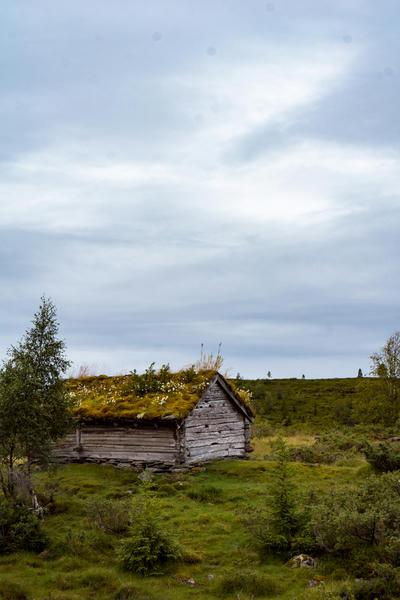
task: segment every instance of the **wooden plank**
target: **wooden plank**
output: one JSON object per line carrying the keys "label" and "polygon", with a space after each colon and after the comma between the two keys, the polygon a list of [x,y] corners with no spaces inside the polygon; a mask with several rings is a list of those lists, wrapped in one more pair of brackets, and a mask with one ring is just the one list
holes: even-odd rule
{"label": "wooden plank", "polygon": [[237,434],[244,435],[243,427],[236,426],[232,426],[218,425],[219,426],[201,427],[195,429],[191,428],[187,431],[186,436],[186,440],[192,439],[196,439],[200,436],[208,435],[209,436],[218,437],[218,434],[223,434],[232,433],[233,435]]}
{"label": "wooden plank", "polygon": [[140,461],[147,461],[145,460],[155,461],[168,462],[172,464],[175,462],[175,458],[174,454],[167,456],[163,454],[159,454],[141,453],[133,455],[122,455],[113,453],[105,455],[93,453],[82,453],[79,458],[86,459],[96,459],[103,460],[107,459],[122,460],[127,460],[131,462]]}
{"label": "wooden plank", "polygon": [[228,446],[220,446],[212,451],[209,447],[202,447],[191,449],[190,450],[188,455],[193,457],[202,455],[213,456],[223,456],[232,452],[244,452],[244,445],[238,445],[234,447]]}
{"label": "wooden plank", "polygon": [[[119,440],[128,443],[131,441],[142,441],[145,443],[150,443],[154,441],[159,441],[162,443],[174,443],[174,437],[162,437],[154,436],[150,437],[140,436],[116,436],[86,435],[81,437],[81,443],[87,440],[97,440],[101,441],[103,440],[107,441],[112,440]],[[71,440],[71,444],[75,442]]]}
{"label": "wooden plank", "polygon": [[196,451],[201,448],[208,449],[212,452],[213,451],[219,451],[219,449],[233,447],[244,447],[244,440],[234,440],[226,441],[226,440],[222,443],[213,443],[215,444],[206,443],[203,441],[197,444],[192,446],[188,449],[191,453]]}
{"label": "wooden plank", "polygon": [[104,445],[102,444],[86,444],[80,447],[84,449],[93,448],[98,448],[103,451],[116,450],[125,450],[130,452],[134,452],[142,450],[172,452],[176,452],[176,447],[174,446],[165,447],[165,446],[154,445],[150,446],[145,444],[132,446],[111,444]]}
{"label": "wooden plank", "polygon": [[212,420],[208,418],[201,418],[203,419],[198,419],[190,421],[187,426],[187,430],[193,427],[203,426],[209,424],[214,423],[217,425],[231,424],[235,424],[238,422],[235,420],[230,419],[224,418],[226,419],[220,419]]}
{"label": "wooden plank", "polygon": [[122,432],[100,431],[93,432],[87,431],[82,431],[81,436],[82,440],[88,437],[96,437],[100,438],[107,437],[113,438],[118,437],[126,439],[137,437],[143,439],[173,439],[174,437],[173,432],[163,433],[165,432],[159,433],[156,431],[150,433],[134,430],[131,432]]}
{"label": "wooden plank", "polygon": [[243,425],[231,421],[219,422],[212,423],[212,422],[203,421],[202,423],[196,423],[196,425],[187,427],[186,431],[195,432],[198,430],[204,430],[212,428],[212,429],[217,430],[220,428],[228,428],[232,427],[234,429],[240,429],[244,431]]}
{"label": "wooden plank", "polygon": [[195,445],[200,442],[206,443],[207,441],[211,444],[212,443],[221,443],[222,440],[242,440],[244,444],[245,438],[243,432],[222,432],[217,434],[211,435],[205,435],[207,434],[202,435],[198,434],[198,435],[194,437],[189,439],[191,445]]}
{"label": "wooden plank", "polygon": [[245,457],[245,451],[238,451],[231,453],[226,453],[219,455],[208,455],[208,454],[191,457],[186,457],[186,462],[189,464],[194,464],[198,463],[205,462],[222,458],[237,457]]}
{"label": "wooden plank", "polygon": [[155,447],[169,449],[175,449],[176,443],[170,444],[163,443],[155,439],[151,444],[147,441],[140,442],[139,440],[133,441],[126,445],[123,441],[113,440],[106,441],[100,440],[86,440],[82,445],[82,447],[94,446],[103,447],[128,447],[133,449],[138,448],[153,448]]}
{"label": "wooden plank", "polygon": [[173,440],[174,436],[172,432],[168,435],[163,434],[159,435],[154,432],[150,435],[147,433],[136,431],[131,433],[119,432],[112,433],[107,431],[108,432],[99,432],[83,431],[81,437],[82,440],[89,438],[100,439],[113,439],[117,438],[125,440],[133,439],[137,438],[143,440],[150,440],[154,439],[163,440]]}
{"label": "wooden plank", "polygon": [[81,443],[85,443],[88,441],[95,441],[96,443],[109,442],[134,443],[144,443],[148,444],[152,443],[175,444],[175,441],[173,437],[169,438],[160,438],[158,437],[148,438],[137,436],[124,437],[120,436],[107,437],[103,436],[91,436],[87,435],[87,436],[82,437]]}
{"label": "wooden plank", "polygon": [[190,456],[196,456],[200,454],[219,455],[219,456],[229,450],[233,449],[244,450],[244,444],[230,444],[224,445],[220,444],[214,447],[210,446],[199,446],[195,448],[189,448]]}

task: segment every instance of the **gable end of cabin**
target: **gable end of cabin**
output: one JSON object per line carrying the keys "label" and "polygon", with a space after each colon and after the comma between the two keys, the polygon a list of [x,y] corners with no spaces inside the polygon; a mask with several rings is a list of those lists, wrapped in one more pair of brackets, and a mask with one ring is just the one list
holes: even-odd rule
{"label": "gable end of cabin", "polygon": [[230,392],[223,379],[216,377],[209,385],[195,407],[184,421],[182,435],[183,441],[182,456],[183,462],[188,464],[213,460],[218,458],[243,457],[251,450],[250,443],[250,425],[249,418]]}

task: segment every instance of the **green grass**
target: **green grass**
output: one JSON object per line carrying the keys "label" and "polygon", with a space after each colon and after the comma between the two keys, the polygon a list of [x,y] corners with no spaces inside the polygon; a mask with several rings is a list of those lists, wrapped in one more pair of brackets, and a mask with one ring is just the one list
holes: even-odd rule
{"label": "green grass", "polygon": [[[182,559],[161,576],[142,578],[122,572],[117,562],[115,548],[121,536],[107,535],[94,528],[87,515],[87,506],[96,498],[135,498],[140,483],[135,473],[107,466],[87,465],[68,465],[60,467],[55,474],[36,473],[36,489],[45,491],[49,478],[56,488],[54,513],[46,515],[44,526],[51,540],[51,548],[40,555],[22,553],[0,557],[0,598],[12,600],[12,586],[29,600],[122,599],[177,600],[191,597],[203,600],[220,597],[247,600],[251,598],[316,599],[320,597],[320,590],[306,587],[313,574],[307,570],[288,569],[281,560],[260,561],[253,540],[240,520],[249,507],[268,503],[274,462],[256,457],[250,460],[216,462],[185,475],[156,476],[153,487],[158,497],[163,521],[172,531],[183,548]],[[292,463],[293,480],[299,491],[327,491],[333,487],[349,485],[356,479],[364,476],[369,467],[362,460],[353,464],[328,466]],[[193,586],[187,581],[192,579],[196,582]]]}

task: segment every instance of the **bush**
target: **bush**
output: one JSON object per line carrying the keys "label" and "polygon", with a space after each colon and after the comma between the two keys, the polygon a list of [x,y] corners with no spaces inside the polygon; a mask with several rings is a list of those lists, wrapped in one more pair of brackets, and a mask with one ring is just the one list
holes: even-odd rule
{"label": "bush", "polygon": [[387,561],[394,566],[398,564],[400,548],[398,542],[400,534],[400,486],[399,473],[388,473],[381,476],[371,476],[357,486],[350,490],[333,492],[313,507],[310,528],[311,532],[321,551],[345,556],[350,559],[348,563],[353,571],[358,571],[359,567],[368,563],[372,557],[379,561]]}
{"label": "bush", "polygon": [[392,443],[382,443],[374,444],[364,443],[363,452],[366,458],[376,472],[382,473],[383,472],[391,472],[400,469],[400,447]]}
{"label": "bush", "polygon": [[27,600],[28,596],[24,590],[19,584],[9,581],[2,579],[0,582],[0,600]]}
{"label": "bush", "polygon": [[299,526],[297,510],[295,499],[295,492],[293,484],[293,475],[290,463],[290,451],[283,437],[280,434],[273,446],[276,463],[272,488],[272,501],[273,519],[272,521],[277,532],[288,537],[296,533]]}
{"label": "bush", "polygon": [[9,553],[21,550],[37,552],[41,552],[48,544],[48,540],[42,528],[38,518],[28,511],[26,507],[21,505],[10,503],[4,500],[0,500],[0,553]]}
{"label": "bush", "polygon": [[135,369],[130,375],[131,375],[125,386],[125,393],[132,393],[137,397],[143,397],[150,393],[156,393],[163,390],[163,387],[171,378],[170,368],[168,364],[161,367],[158,373],[156,371],[154,367],[155,363],[152,362],[143,375],[139,375]]}
{"label": "bush", "polygon": [[263,508],[249,509],[243,519],[243,523],[254,537],[259,551],[262,556],[277,555],[288,557],[293,551],[308,552],[315,549],[316,545],[314,540],[310,535],[307,529],[307,519],[300,508],[300,504],[295,494],[295,489],[293,484],[289,450],[284,439],[280,435],[273,445],[275,453],[276,467],[273,473],[273,483],[271,487],[271,495],[268,499],[268,510]]}
{"label": "bush", "polygon": [[145,472],[139,497],[134,501],[133,508],[136,517],[129,530],[130,537],[121,542],[118,552],[120,563],[125,570],[143,575],[159,574],[161,565],[171,560],[177,560],[180,556],[180,550],[173,537],[161,524],[160,507],[151,487],[151,474]]}
{"label": "bush", "polygon": [[269,597],[276,596],[279,592],[279,587],[273,578],[269,576],[257,573],[256,571],[231,571],[227,572],[217,584],[217,593],[221,595],[226,596],[235,594],[236,597],[243,593],[251,597]]}
{"label": "bush", "polygon": [[352,451],[356,450],[359,451],[364,447],[365,442],[359,434],[342,429],[343,430],[335,430],[323,433],[319,437],[319,442],[324,445],[340,451]]}
{"label": "bush", "polygon": [[275,555],[280,555],[285,554],[289,551],[291,543],[289,539],[286,535],[278,533],[276,531],[266,528],[263,532],[262,536],[260,536],[260,546],[261,553],[267,556],[277,554]]}
{"label": "bush", "polygon": [[356,600],[375,600],[379,597],[379,600],[392,600],[394,591],[397,594],[399,590],[397,584],[397,590],[394,590],[391,582],[380,578],[372,578],[374,579],[364,580],[362,579],[355,581],[351,588],[351,592]]}
{"label": "bush", "polygon": [[299,519],[297,532],[290,533],[277,529],[277,526],[273,519],[262,510],[254,510],[248,509],[246,517],[242,521],[253,537],[256,543],[261,557],[278,556],[287,559],[296,554],[304,553],[311,554],[318,550],[318,546],[314,538],[307,529],[307,523]]}
{"label": "bush", "polygon": [[149,515],[138,519],[130,531],[130,537],[122,542],[119,549],[119,558],[122,565],[125,570],[143,575],[155,574],[160,573],[159,566],[170,560],[175,560],[179,558],[180,553],[177,545],[171,536],[161,528],[156,518]]}
{"label": "bush", "polygon": [[350,456],[355,456],[357,452],[363,449],[365,442],[358,436],[353,433],[348,433],[345,431],[337,430],[317,436],[317,438],[312,445],[303,445],[290,448],[290,452],[291,460],[313,464],[332,464],[340,460]]}
{"label": "bush", "polygon": [[109,534],[117,534],[125,532],[129,527],[131,520],[131,515],[132,505],[130,501],[124,500],[108,500],[103,499],[94,501],[88,506],[87,513],[89,519],[96,527]]}
{"label": "bush", "polygon": [[292,461],[314,464],[332,464],[343,458],[343,455],[336,450],[328,446],[323,445],[319,443],[315,443],[309,446],[305,445],[290,448],[290,456]]}

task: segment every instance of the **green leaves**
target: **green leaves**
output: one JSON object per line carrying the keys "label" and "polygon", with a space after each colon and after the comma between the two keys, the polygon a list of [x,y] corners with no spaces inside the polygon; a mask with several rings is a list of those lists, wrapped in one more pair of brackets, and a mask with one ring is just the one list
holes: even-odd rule
{"label": "green leaves", "polygon": [[161,565],[179,558],[181,553],[180,549],[173,536],[163,525],[158,501],[151,489],[151,477],[148,472],[144,472],[140,496],[133,505],[134,517],[132,524],[129,530],[129,537],[121,542],[118,553],[121,564],[125,570],[142,575],[159,574]]}
{"label": "green leaves", "polygon": [[[10,348],[8,352],[8,359],[4,363],[0,373],[0,460],[12,471],[17,460],[27,458],[28,472],[32,459],[45,462],[49,459],[51,452],[51,443],[66,433],[73,422],[70,410],[70,400],[64,389],[62,376],[70,364],[65,355],[65,343],[57,338],[58,330],[55,305],[48,299],[42,297],[39,309],[34,316],[32,326],[17,345]],[[8,489],[12,483],[9,479]]]}
{"label": "green leaves", "polygon": [[400,484],[398,472],[385,474],[379,477],[373,475],[352,490],[334,491],[314,507],[310,525],[311,530],[321,550],[328,552],[341,553],[351,551],[357,548],[375,546],[377,558],[388,544],[392,544],[394,539],[398,539],[400,534]]}
{"label": "green leaves", "polygon": [[291,475],[290,452],[283,437],[280,434],[274,445],[274,455],[276,462],[276,467],[274,473],[274,481],[272,489],[272,497],[273,523],[276,530],[281,534],[290,536],[297,530],[298,522],[297,514],[294,499],[294,492]]}
{"label": "green leaves", "polygon": [[371,370],[372,374],[378,377],[381,389],[380,400],[380,408],[386,425],[394,424],[400,415],[400,332],[395,332],[387,341],[379,353],[374,353],[370,358],[372,363]]}

